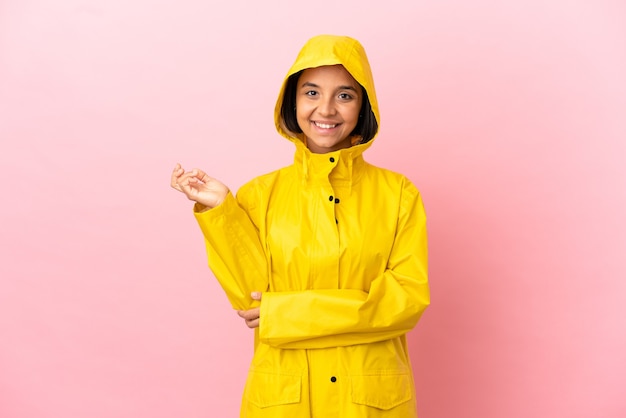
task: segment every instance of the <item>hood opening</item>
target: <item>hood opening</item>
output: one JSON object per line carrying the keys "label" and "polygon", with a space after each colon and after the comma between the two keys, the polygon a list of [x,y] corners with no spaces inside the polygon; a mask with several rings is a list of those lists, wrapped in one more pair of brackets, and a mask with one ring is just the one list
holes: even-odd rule
{"label": "hood opening", "polygon": [[295,104],[298,79],[304,70],[323,66],[342,65],[361,87],[363,91],[363,100],[358,123],[352,133],[353,137],[352,145],[369,143],[378,134],[380,119],[371,69],[364,49],[358,41],[347,36],[325,35],[320,35],[310,39],[304,46],[284,79],[275,107],[275,125],[278,132],[283,136],[293,142],[298,141],[305,143],[305,138],[297,122]]}

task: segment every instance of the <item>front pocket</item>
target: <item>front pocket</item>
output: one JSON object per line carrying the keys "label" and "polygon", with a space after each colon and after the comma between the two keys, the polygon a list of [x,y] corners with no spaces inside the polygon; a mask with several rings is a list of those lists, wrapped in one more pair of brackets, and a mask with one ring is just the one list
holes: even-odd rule
{"label": "front pocket", "polygon": [[296,403],[300,402],[301,392],[301,375],[297,374],[280,373],[268,371],[254,370],[250,370],[249,372],[245,390],[245,397],[251,403],[260,408]]}
{"label": "front pocket", "polygon": [[359,375],[351,377],[352,402],[384,410],[388,410],[408,401],[412,398],[412,387],[410,374],[406,372],[382,372],[378,374]]}

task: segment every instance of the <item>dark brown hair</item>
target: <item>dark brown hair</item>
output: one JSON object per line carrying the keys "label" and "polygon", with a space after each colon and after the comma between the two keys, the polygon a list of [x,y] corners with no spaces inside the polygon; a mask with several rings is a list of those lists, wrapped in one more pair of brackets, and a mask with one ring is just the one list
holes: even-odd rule
{"label": "dark brown hair", "polygon": [[[284,122],[285,127],[290,131],[294,133],[303,133],[297,121],[296,114],[296,98],[297,86],[300,76],[304,70],[291,75],[286,82],[280,114]],[[359,136],[362,138],[359,143],[364,143],[368,142],[376,135],[378,128],[378,124],[375,116],[371,108],[371,105],[366,90],[359,84],[362,90],[363,98],[359,116],[359,120],[355,128],[350,135],[353,136]]]}

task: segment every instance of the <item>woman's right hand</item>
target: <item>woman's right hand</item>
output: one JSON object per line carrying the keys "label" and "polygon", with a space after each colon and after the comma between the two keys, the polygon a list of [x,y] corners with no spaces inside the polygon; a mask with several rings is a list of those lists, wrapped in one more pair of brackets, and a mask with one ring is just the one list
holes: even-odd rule
{"label": "woman's right hand", "polygon": [[205,172],[196,168],[187,172],[182,168],[180,164],[176,164],[171,177],[171,187],[186,195],[187,198],[209,208],[213,208],[221,204],[226,197],[229,191],[228,187],[218,180],[208,176]]}

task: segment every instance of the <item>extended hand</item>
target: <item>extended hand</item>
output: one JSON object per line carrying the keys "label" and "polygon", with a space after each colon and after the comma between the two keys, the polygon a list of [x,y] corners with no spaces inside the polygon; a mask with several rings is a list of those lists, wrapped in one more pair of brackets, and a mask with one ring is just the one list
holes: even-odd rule
{"label": "extended hand", "polygon": [[[246,325],[250,328],[255,328],[259,326],[260,318],[260,307],[256,307],[258,308],[253,308],[248,310],[238,311],[238,315],[245,321]],[[251,296],[253,300],[261,301],[262,296],[262,292],[252,292]]]}
{"label": "extended hand", "polygon": [[171,177],[171,187],[186,195],[188,199],[196,202],[209,208],[215,207],[222,203],[229,191],[228,187],[215,178],[209,177],[204,171],[195,168],[191,171],[187,172],[182,168],[180,164],[176,164]]}

